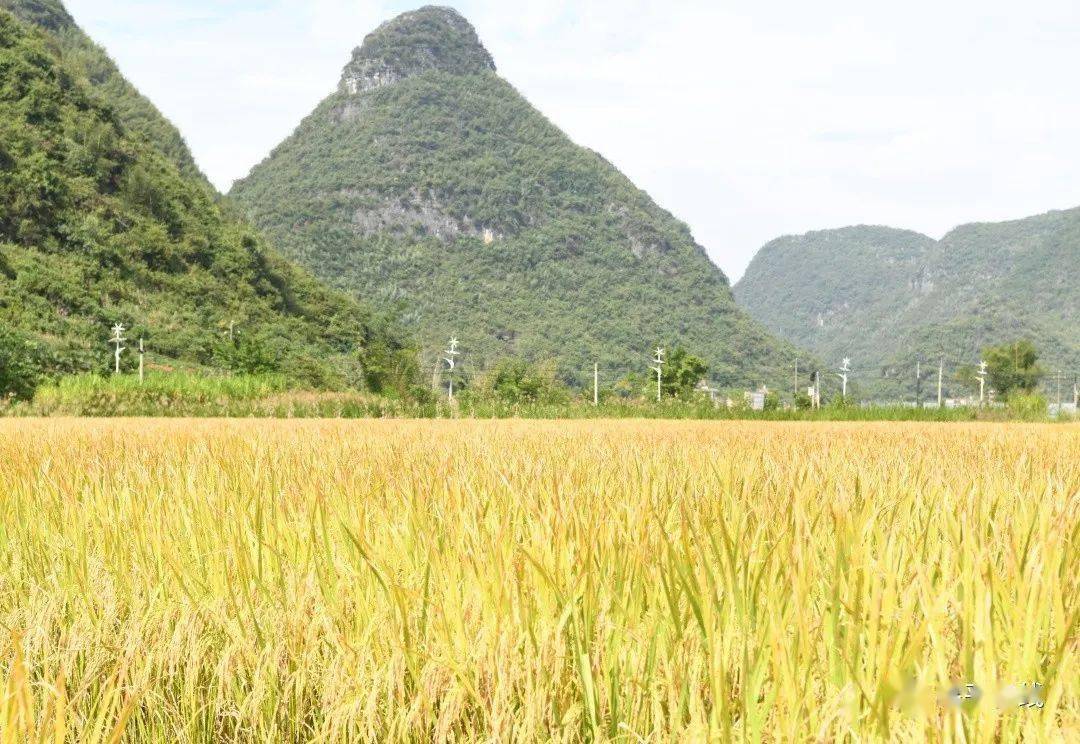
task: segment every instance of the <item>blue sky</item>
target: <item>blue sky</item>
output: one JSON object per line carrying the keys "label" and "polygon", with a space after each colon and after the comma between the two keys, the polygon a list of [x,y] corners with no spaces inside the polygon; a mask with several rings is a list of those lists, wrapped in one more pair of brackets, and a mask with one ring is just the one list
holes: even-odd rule
{"label": "blue sky", "polygon": [[[760,245],[779,235],[860,223],[894,225],[939,236],[961,222],[1010,219],[1080,204],[1080,104],[1075,77],[1080,65],[1080,4],[1074,0],[857,2],[846,0],[748,2],[605,0],[463,0],[452,4],[473,22],[503,75],[577,142],[601,152],[690,227],[716,263],[735,281]],[[376,24],[419,3],[354,0],[162,0],[67,0],[67,6],[82,26],[110,51],[128,77],[181,128],[202,168],[223,191],[259,161],[335,86],[351,51]]]}

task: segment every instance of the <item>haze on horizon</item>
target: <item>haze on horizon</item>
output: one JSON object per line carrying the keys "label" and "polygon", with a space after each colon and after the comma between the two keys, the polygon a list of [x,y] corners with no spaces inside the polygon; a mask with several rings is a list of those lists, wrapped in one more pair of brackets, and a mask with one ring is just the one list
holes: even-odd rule
{"label": "haze on horizon", "polygon": [[[1023,8],[998,0],[959,0],[946,6],[924,0],[878,9],[850,0],[826,0],[813,6],[786,0],[759,7],[737,2],[602,0],[583,5],[569,0],[526,0],[512,8],[495,0],[461,0],[452,4],[474,24],[503,76],[576,141],[600,152],[685,223],[734,283],[762,244],[783,234],[863,223],[916,229],[935,237],[963,222],[1008,219],[1080,205],[1080,181],[1074,175],[1080,159],[1080,101],[1072,92],[1080,58],[1080,7],[1069,0],[1033,0]],[[223,192],[266,156],[335,85],[352,49],[381,22],[422,3],[393,0],[161,0],[66,0],[77,21],[116,59],[125,74],[179,126],[201,166]]]}

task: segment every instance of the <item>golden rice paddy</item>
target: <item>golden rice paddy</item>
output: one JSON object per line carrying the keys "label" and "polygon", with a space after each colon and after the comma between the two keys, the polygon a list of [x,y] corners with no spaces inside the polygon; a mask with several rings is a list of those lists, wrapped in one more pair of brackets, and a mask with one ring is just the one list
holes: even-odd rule
{"label": "golden rice paddy", "polygon": [[639,422],[0,420],[0,735],[4,742],[695,741],[1076,741],[1080,735],[1080,559],[1080,430],[1079,426]]}

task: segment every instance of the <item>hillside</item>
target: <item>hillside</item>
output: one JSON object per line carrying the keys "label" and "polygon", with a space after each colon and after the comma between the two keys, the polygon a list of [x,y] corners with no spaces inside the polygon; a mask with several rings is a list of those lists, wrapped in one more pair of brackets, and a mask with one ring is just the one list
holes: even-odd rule
{"label": "hillside", "polygon": [[90,85],[108,102],[124,125],[129,136],[144,140],[170,158],[186,176],[203,178],[186,143],[177,128],[144,96],[125,78],[108,54],[79,28],[60,0],[0,0],[0,8],[10,11],[19,19],[44,31],[55,48],[63,56],[66,67]]}
{"label": "hillside", "polygon": [[1041,351],[1048,370],[1080,370],[1080,284],[1077,280],[1077,262],[1080,257],[1080,208],[1003,223],[972,224],[955,229],[938,242],[917,233],[878,227],[853,227],[782,238],[763,247],[734,291],[738,300],[754,316],[772,330],[836,363],[847,355],[858,369],[879,371],[882,377],[913,366],[918,356],[935,364],[943,356],[951,366],[976,362],[985,345],[1029,337]]}
{"label": "hillside", "polygon": [[[859,226],[778,238],[762,248],[735,289],[735,294],[742,307],[768,327],[803,348],[811,348],[829,363],[848,355],[861,361],[880,355],[882,341],[898,334],[896,325],[906,309],[923,297],[927,286],[921,279],[928,256],[935,248],[935,240],[921,234],[884,227]],[[875,333],[853,332],[854,327],[875,329]]]}
{"label": "hillside", "polygon": [[[81,65],[68,65],[66,47],[48,34],[54,27],[33,28],[0,9],[0,348],[0,356],[10,361],[31,357],[46,374],[108,368],[108,329],[118,321],[130,326],[129,338],[145,337],[154,360],[162,364],[251,371],[277,371],[312,384],[382,383],[408,356],[382,319],[345,296],[334,293],[275,254],[254,229],[219,206],[217,196],[199,174],[189,174],[173,152],[158,149],[148,131],[134,126],[103,91],[86,83]],[[28,20],[53,19],[55,15],[27,16],[26,8],[56,11],[58,3],[20,3]],[[59,32],[73,36],[77,30],[68,25]],[[232,343],[227,342],[229,323],[233,323]]]}
{"label": "hillside", "polygon": [[608,375],[644,370],[652,346],[680,344],[705,357],[719,382],[750,385],[788,368],[795,354],[735,306],[727,280],[683,225],[600,156],[573,143],[496,73],[495,65],[468,22],[451,9],[427,7],[389,21],[367,37],[346,67],[338,87],[269,157],[234,187],[232,195],[287,255],[354,296],[400,307],[420,336],[431,359],[453,333],[460,338],[472,369],[502,355],[558,360],[567,377],[600,363]]}

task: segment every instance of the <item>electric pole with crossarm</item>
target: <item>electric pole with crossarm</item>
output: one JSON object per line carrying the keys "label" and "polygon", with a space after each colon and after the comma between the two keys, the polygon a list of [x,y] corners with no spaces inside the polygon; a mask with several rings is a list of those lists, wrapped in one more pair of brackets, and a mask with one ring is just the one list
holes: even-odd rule
{"label": "electric pole with crossarm", "polygon": [[660,403],[662,398],[662,369],[663,371],[665,349],[657,347],[655,354],[656,354],[652,361],[657,365],[651,368],[657,375],[657,402]]}
{"label": "electric pole with crossarm", "polygon": [[849,374],[851,371],[850,366],[851,362],[851,358],[844,358],[840,371],[837,375],[840,379],[842,384],[842,399],[846,401],[847,388],[848,384]]}
{"label": "electric pole with crossarm", "polygon": [[120,323],[116,323],[112,329],[113,335],[108,343],[115,344],[114,363],[114,374],[120,374],[120,361],[121,353],[127,348],[122,345],[127,339],[123,335],[126,330],[125,326]]}
{"label": "electric pole with crossarm", "polygon": [[456,365],[456,358],[460,353],[458,350],[459,343],[456,336],[451,338],[448,351],[443,352],[447,355],[444,359],[448,366],[448,378],[449,382],[448,389],[448,394],[449,400],[452,404],[454,398],[453,387],[453,376]]}

